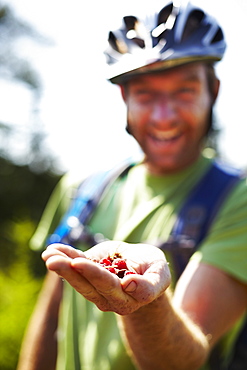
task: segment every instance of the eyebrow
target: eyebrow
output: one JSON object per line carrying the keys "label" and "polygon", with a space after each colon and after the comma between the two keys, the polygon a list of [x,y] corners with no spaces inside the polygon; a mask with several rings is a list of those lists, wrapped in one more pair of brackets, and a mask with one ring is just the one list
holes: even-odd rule
{"label": "eyebrow", "polygon": [[[201,79],[199,74],[198,72],[193,70],[189,70],[181,76],[181,75],[179,76],[177,81],[175,82],[176,84],[185,83],[199,83]],[[145,89],[146,84],[145,80],[141,79],[136,79],[134,83],[137,88],[143,88]],[[128,88],[128,86],[126,83],[126,87]]]}
{"label": "eyebrow", "polygon": [[200,77],[199,77],[198,73],[197,73],[193,71],[189,72],[188,71],[188,75],[187,73],[182,79],[181,77],[181,81],[188,82],[196,82],[200,81]]}

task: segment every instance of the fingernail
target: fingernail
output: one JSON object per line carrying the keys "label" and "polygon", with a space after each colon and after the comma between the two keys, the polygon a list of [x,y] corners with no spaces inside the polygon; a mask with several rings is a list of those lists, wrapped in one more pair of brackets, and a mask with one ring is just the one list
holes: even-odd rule
{"label": "fingernail", "polygon": [[124,290],[129,293],[133,293],[136,289],[137,287],[137,283],[135,281],[131,281],[126,287]]}

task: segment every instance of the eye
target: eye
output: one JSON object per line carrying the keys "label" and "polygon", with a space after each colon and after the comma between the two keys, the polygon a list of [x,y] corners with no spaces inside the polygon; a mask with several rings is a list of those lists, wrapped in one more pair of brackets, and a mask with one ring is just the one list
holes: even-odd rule
{"label": "eye", "polygon": [[142,103],[146,103],[151,102],[154,98],[154,94],[151,92],[147,90],[139,90],[135,92],[135,97],[138,102]]}
{"label": "eye", "polygon": [[195,88],[191,87],[184,87],[180,89],[179,92],[180,93],[194,93],[195,92]]}
{"label": "eye", "polygon": [[175,93],[175,97],[182,100],[190,100],[194,98],[197,94],[197,89],[195,87],[191,86],[187,86],[185,87],[179,88]]}

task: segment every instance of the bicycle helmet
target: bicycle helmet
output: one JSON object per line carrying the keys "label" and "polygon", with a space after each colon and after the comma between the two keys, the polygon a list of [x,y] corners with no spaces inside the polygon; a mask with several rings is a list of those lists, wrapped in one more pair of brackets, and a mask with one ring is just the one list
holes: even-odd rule
{"label": "bicycle helmet", "polygon": [[199,61],[209,62],[213,63],[222,59],[226,46],[223,33],[220,27],[215,19],[207,14],[201,9],[189,3],[183,6],[177,5],[178,1],[173,1],[161,9],[159,12],[147,17],[143,20],[139,20],[136,16],[127,16],[123,17],[123,23],[121,28],[115,31],[110,31],[108,39],[109,44],[105,53],[109,67],[109,72],[108,79],[113,83],[118,84],[135,75],[145,73],[162,70],[189,63]]}

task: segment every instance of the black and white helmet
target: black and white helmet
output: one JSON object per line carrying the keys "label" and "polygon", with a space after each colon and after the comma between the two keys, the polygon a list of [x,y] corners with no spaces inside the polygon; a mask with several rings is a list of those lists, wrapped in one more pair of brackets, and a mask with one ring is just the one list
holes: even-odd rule
{"label": "black and white helmet", "polygon": [[158,12],[142,20],[133,15],[123,17],[123,23],[121,28],[115,31],[110,31],[108,40],[109,45],[105,53],[109,67],[108,79],[113,83],[120,83],[134,75],[167,69],[173,67],[197,61],[214,62],[221,60],[223,56],[226,46],[223,33],[220,27],[215,19],[207,14],[201,9],[189,3],[183,6],[178,5],[177,1],[173,1],[164,7]]}

